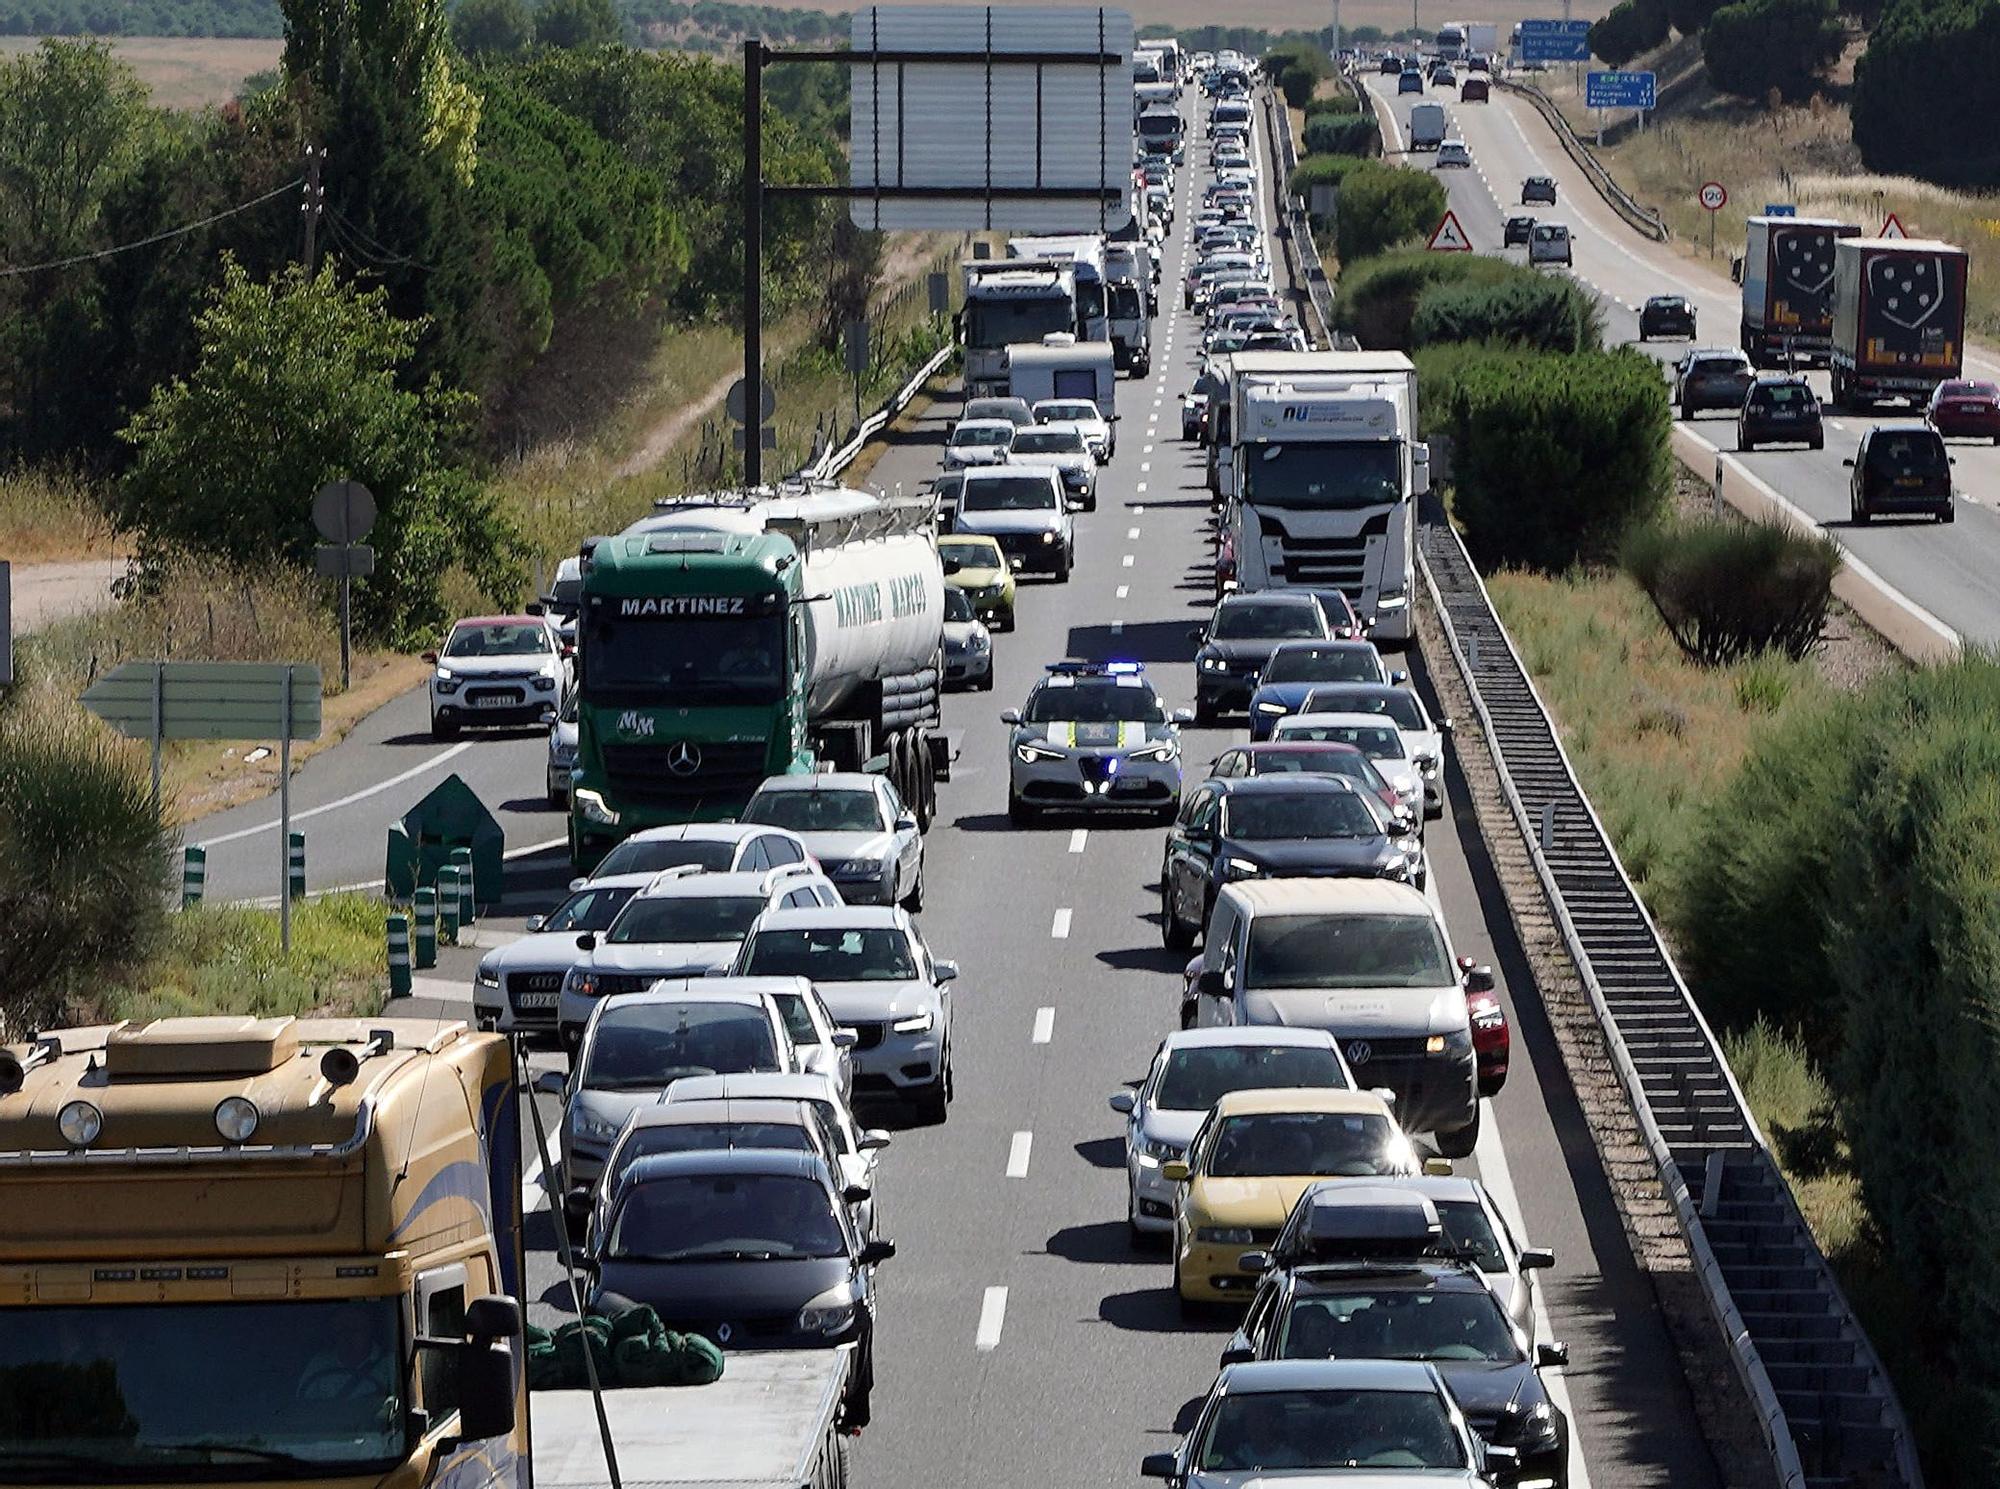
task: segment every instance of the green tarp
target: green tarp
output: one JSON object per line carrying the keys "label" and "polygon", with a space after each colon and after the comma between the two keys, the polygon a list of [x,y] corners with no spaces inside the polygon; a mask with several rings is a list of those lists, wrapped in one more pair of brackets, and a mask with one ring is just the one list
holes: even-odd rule
{"label": "green tarp", "polygon": [[642,1304],[610,1317],[594,1314],[551,1331],[530,1325],[526,1329],[528,1381],[531,1390],[586,1389],[590,1384],[584,1357],[585,1344],[594,1358],[600,1386],[605,1389],[708,1384],[720,1379],[725,1364],[721,1350],[704,1336],[667,1331],[651,1308]]}
{"label": "green tarp", "polygon": [[472,851],[475,903],[483,908],[498,902],[503,892],[504,833],[500,825],[462,778],[454,772],[389,828],[385,879],[388,898],[407,902],[418,887],[435,885],[438,869],[449,861],[452,848],[466,847]]}

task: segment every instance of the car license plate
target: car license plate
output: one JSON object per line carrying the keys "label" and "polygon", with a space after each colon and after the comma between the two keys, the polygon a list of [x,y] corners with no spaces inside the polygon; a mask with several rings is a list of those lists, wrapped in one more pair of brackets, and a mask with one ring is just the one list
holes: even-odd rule
{"label": "car license plate", "polygon": [[559,994],[552,992],[529,992],[515,995],[514,1000],[516,1007],[523,1010],[534,1009],[548,1009],[556,1006]]}
{"label": "car license plate", "polygon": [[518,696],[487,694],[475,699],[475,707],[482,709],[494,709],[520,706]]}

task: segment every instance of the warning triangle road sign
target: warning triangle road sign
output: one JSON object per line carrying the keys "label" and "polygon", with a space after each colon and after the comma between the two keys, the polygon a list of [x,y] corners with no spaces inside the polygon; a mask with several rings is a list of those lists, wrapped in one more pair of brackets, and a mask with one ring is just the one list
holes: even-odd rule
{"label": "warning triangle road sign", "polygon": [[1887,217],[1878,237],[1882,239],[1905,239],[1909,236],[1896,214],[1892,212]]}
{"label": "warning triangle road sign", "polygon": [[1472,245],[1453,212],[1448,210],[1439,224],[1428,239],[1427,246],[1430,250],[1453,252],[1472,252]]}

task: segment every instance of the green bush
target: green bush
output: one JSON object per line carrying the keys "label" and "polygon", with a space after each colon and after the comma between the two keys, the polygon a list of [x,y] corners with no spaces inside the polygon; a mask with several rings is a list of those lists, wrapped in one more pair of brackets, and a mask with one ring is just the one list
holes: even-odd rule
{"label": "green bush", "polygon": [[1593,54],[1614,68],[1620,68],[1637,55],[1665,43],[1669,28],[1668,0],[1622,0],[1604,17],[1590,25],[1588,43]]}
{"label": "green bush", "polygon": [[2000,108],[2000,5],[1955,3],[1951,0],[1890,0],[1856,65],[1852,99],[1852,135],[1870,171],[1914,175],[1960,187],[2000,186],[2000,132],[1992,127]]}
{"label": "green bush", "polygon": [[1562,356],[1495,351],[1462,367],[1444,416],[1451,439],[1456,515],[1482,568],[1510,564],[1554,572],[1613,553],[1630,524],[1656,515],[1668,492],[1670,416],[1656,362],[1633,351]]}
{"label": "green bush", "polygon": [[1826,70],[1841,56],[1845,34],[1833,0],[1745,0],[1716,9],[1703,34],[1703,56],[1710,78],[1720,90],[1759,101],[1774,89],[1788,102],[1800,102],[1814,95]]}
{"label": "green bush", "polygon": [[170,870],[171,831],[151,797],[150,782],[131,754],[80,718],[54,722],[45,716],[0,722],[0,925],[0,1042],[16,1039],[34,1027],[60,1022],[70,993],[90,988],[106,975],[143,957],[157,944],[163,928]]}
{"label": "green bush", "polygon": [[1364,111],[1360,100],[1350,93],[1343,91],[1323,97],[1315,97],[1304,105],[1302,111],[1308,124],[1314,119],[1325,116],[1350,116],[1372,111]]}
{"label": "green bush", "polygon": [[1419,247],[1392,251],[1343,265],[1335,296],[1335,328],[1355,335],[1366,348],[1413,350],[1412,325],[1419,299],[1434,286],[1480,286],[1500,283],[1525,270],[1500,258],[1487,255],[1433,252]]}
{"label": "green bush", "polygon": [[1291,42],[1272,48],[1262,59],[1265,70],[1290,107],[1303,109],[1312,99],[1319,81],[1332,76],[1332,68],[1324,50],[1320,46],[1306,42]]}
{"label": "green bush", "polygon": [[1569,353],[1598,350],[1601,344],[1602,313],[1597,301],[1570,278],[1542,275],[1519,265],[1508,265],[1515,272],[1496,282],[1484,284],[1433,283],[1419,294],[1411,323],[1410,341],[1415,346],[1449,342],[1498,342],[1546,352]]}
{"label": "green bush", "polygon": [[1325,115],[1309,118],[1303,132],[1304,146],[1309,155],[1320,154],[1372,157],[1381,154],[1381,136],[1379,123],[1373,116],[1351,115]]}
{"label": "green bush", "polygon": [[1832,582],[1841,565],[1841,549],[1833,539],[1772,522],[1749,523],[1706,519],[1652,523],[1634,527],[1627,535],[1620,555],[1625,568],[1651,597],[1670,633],[1690,658],[1706,666],[1722,666],[1772,650],[1799,661],[1817,646],[1830,605]]}
{"label": "green bush", "polygon": [[1667,8],[1669,19],[1674,30],[1683,36],[1693,36],[1700,33],[1718,7],[1719,0],[1668,0]]}
{"label": "green bush", "polygon": [[1364,160],[1340,182],[1337,251],[1342,262],[1352,261],[1428,235],[1443,217],[1447,203],[1446,191],[1434,172]]}

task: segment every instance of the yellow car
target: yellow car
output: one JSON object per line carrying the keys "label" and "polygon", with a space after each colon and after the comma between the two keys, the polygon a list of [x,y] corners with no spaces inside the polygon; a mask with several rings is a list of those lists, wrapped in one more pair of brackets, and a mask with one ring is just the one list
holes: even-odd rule
{"label": "yellow car", "polygon": [[1302,1192],[1318,1179],[1400,1177],[1451,1169],[1443,1159],[1422,1163],[1383,1099],[1371,1092],[1343,1089],[1255,1089],[1228,1093],[1219,1100],[1190,1143],[1185,1160],[1164,1163],[1161,1177],[1180,1183],[1175,1215],[1174,1280],[1183,1307],[1200,1302],[1248,1301],[1259,1279],[1240,1265],[1245,1252],[1269,1249]]}
{"label": "yellow car", "polygon": [[937,544],[948,584],[963,590],[979,618],[994,629],[1014,630],[1016,589],[1015,576],[997,540],[991,536],[958,534],[941,537]]}

